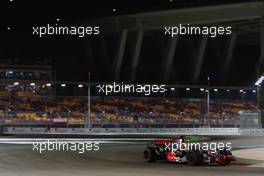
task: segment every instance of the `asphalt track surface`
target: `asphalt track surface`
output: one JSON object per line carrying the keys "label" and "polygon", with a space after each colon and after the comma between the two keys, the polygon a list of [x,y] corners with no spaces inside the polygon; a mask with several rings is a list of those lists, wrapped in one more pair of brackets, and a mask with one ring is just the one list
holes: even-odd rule
{"label": "asphalt track surface", "polygon": [[[181,164],[161,162],[153,163],[145,163],[142,158],[142,154],[145,144],[132,143],[130,144],[102,144],[99,151],[92,151],[81,154],[74,152],[47,152],[40,154],[36,151],[32,151],[32,145],[0,144],[0,175],[7,176],[61,176],[59,175],[68,176],[91,176],[159,176],[166,175],[181,176],[185,175],[192,176],[263,176],[264,171],[264,167],[250,167],[242,165],[233,164],[229,166],[201,166],[195,167]],[[241,146],[246,144],[263,145],[264,141],[263,137],[253,138],[246,138],[240,139],[229,139],[237,146]]]}

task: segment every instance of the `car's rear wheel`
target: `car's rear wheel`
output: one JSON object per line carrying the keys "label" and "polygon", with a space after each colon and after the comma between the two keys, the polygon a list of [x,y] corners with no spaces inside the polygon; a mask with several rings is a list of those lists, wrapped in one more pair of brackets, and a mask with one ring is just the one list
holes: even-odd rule
{"label": "car's rear wheel", "polygon": [[150,148],[147,148],[144,152],[143,154],[145,162],[154,162],[158,159],[157,158],[156,154],[154,150]]}
{"label": "car's rear wheel", "polygon": [[[220,150],[219,154],[220,153],[222,155],[232,155],[232,152],[229,150],[223,149],[225,150]],[[226,160],[223,162],[224,163],[220,165],[224,166],[229,165],[231,162],[231,160]]]}
{"label": "car's rear wheel", "polygon": [[225,160],[223,166],[229,165],[231,162],[230,160]]}
{"label": "car's rear wheel", "polygon": [[193,166],[196,165],[201,165],[203,162],[203,156],[201,152],[199,151],[190,151],[186,154],[187,162],[188,164]]}

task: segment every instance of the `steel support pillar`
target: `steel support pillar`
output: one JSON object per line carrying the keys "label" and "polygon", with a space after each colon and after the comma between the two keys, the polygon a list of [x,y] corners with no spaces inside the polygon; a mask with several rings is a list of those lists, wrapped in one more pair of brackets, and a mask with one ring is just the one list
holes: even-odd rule
{"label": "steel support pillar", "polygon": [[135,81],[137,69],[140,57],[141,50],[142,46],[143,37],[144,35],[144,31],[142,30],[138,30],[136,34],[136,38],[135,45],[132,52],[132,59],[131,70],[130,81],[133,82]]}
{"label": "steel support pillar", "polygon": [[194,69],[192,77],[193,84],[197,84],[199,80],[201,70],[204,59],[204,57],[207,45],[208,40],[208,36],[207,35],[203,35],[200,41],[200,43],[198,47],[198,52],[197,57],[194,62]]}
{"label": "steel support pillar", "polygon": [[177,44],[178,40],[178,36],[174,37],[169,39],[167,49],[165,49],[166,53],[165,51],[164,57],[163,74],[163,82],[168,82],[170,74],[171,74],[172,70],[173,63],[176,49]]}
{"label": "steel support pillar", "polygon": [[127,33],[128,33],[127,29],[123,29],[121,32],[121,33],[117,46],[116,55],[114,59],[113,67],[114,75],[114,81],[118,81],[120,76],[120,72],[123,60],[123,57],[125,49],[127,37]]}
{"label": "steel support pillar", "polygon": [[235,33],[233,33],[230,38],[227,45],[225,56],[223,64],[223,68],[222,73],[223,82],[226,82],[228,76],[230,72],[231,63],[233,58],[233,55],[237,39],[237,34]]}

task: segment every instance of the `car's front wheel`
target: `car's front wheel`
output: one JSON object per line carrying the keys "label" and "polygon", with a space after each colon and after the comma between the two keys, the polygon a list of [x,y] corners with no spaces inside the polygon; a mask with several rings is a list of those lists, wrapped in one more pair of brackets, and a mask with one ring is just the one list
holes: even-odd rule
{"label": "car's front wheel", "polygon": [[148,148],[146,149],[145,150],[143,154],[145,162],[155,162],[157,159],[156,153],[155,153],[154,149]]}
{"label": "car's front wheel", "polygon": [[190,165],[194,165],[192,166],[197,165],[201,165],[203,162],[203,157],[201,152],[199,151],[188,151],[187,155],[186,153],[187,163]]}

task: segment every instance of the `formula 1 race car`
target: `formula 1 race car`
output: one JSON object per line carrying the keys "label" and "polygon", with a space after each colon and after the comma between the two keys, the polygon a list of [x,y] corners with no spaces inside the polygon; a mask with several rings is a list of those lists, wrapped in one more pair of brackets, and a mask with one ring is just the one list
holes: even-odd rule
{"label": "formula 1 race car", "polygon": [[183,136],[171,139],[159,139],[152,141],[150,145],[148,145],[144,151],[144,160],[147,162],[154,162],[158,160],[181,163],[188,163],[189,165],[193,165],[214,164],[218,165],[223,166],[230,164],[231,161],[235,161],[236,160],[232,154],[230,150],[225,149],[225,148],[221,150],[220,149],[216,149],[215,151],[208,150],[194,149],[193,148],[189,149],[181,149],[172,147],[176,144],[179,146],[187,143],[185,142],[184,141],[184,137],[181,137]]}

